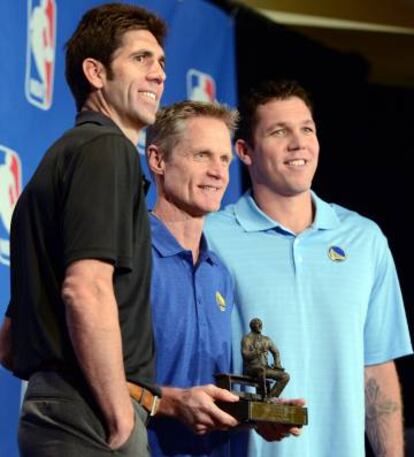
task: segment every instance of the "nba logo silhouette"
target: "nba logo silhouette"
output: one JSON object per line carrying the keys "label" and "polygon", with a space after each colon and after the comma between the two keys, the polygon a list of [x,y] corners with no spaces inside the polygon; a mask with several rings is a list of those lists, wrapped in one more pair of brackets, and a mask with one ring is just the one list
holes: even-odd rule
{"label": "nba logo silhouette", "polygon": [[55,60],[56,30],[56,5],[55,0],[28,0],[28,19],[27,42],[26,68],[25,91],[27,100],[35,106],[45,110],[50,109],[52,102]]}
{"label": "nba logo silhouette", "polygon": [[9,237],[12,214],[18,198],[21,192],[22,186],[21,162],[17,153],[6,146],[0,145],[0,264],[9,265],[10,252],[9,245]]}
{"label": "nba logo silhouette", "polygon": [[187,74],[187,95],[188,99],[196,101],[210,102],[214,102],[216,99],[216,87],[214,79],[210,75],[206,73],[201,72],[195,69],[190,69]]}

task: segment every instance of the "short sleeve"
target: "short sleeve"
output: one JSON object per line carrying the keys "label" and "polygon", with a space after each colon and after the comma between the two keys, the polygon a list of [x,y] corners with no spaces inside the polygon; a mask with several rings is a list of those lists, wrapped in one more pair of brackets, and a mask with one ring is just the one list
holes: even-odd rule
{"label": "short sleeve", "polygon": [[137,154],[132,145],[120,135],[108,134],[98,137],[84,145],[70,161],[67,170],[63,171],[61,226],[65,267],[75,260],[90,258],[107,260],[113,262],[115,267],[132,269],[134,203],[142,187],[139,183],[140,170]]}
{"label": "short sleeve", "polygon": [[371,291],[367,317],[364,330],[365,350],[365,365],[381,363],[411,353],[412,349],[404,305],[394,262],[387,242],[382,233],[375,247],[378,254],[373,287]]}

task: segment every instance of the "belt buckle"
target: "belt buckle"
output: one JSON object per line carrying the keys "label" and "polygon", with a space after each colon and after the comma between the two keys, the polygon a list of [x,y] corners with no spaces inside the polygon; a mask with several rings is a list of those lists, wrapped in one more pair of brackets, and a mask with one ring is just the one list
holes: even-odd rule
{"label": "belt buckle", "polygon": [[160,396],[159,398],[156,394],[155,396],[154,394],[151,408],[151,412],[150,410],[149,415],[151,417],[156,415],[159,407],[160,401]]}

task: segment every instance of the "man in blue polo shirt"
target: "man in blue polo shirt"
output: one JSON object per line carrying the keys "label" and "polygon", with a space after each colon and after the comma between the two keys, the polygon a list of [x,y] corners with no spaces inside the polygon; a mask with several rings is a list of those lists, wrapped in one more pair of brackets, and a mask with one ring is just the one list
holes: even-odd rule
{"label": "man in blue polo shirt", "polygon": [[[229,456],[229,436],[225,431],[239,424],[236,420],[218,408],[214,402],[220,400],[232,402],[238,401],[238,397],[213,385],[215,372],[229,372],[231,359],[231,314],[233,306],[233,282],[226,268],[217,256],[210,251],[202,233],[205,215],[218,209],[229,178],[228,172],[232,158],[231,135],[238,115],[221,105],[187,101],[161,109],[153,126],[147,130],[147,159],[157,187],[157,200],[150,218],[152,237],[153,269],[151,296],[157,355],[156,360],[156,380],[163,385],[159,413],[151,423],[149,436],[153,456]],[[280,426],[266,436],[270,439],[279,439],[288,432],[297,434],[297,429],[289,430]]]}
{"label": "man in blue polo shirt", "polygon": [[[393,359],[412,352],[405,314],[395,268],[386,239],[375,223],[340,206],[326,203],[311,191],[311,183],[318,164],[319,146],[309,98],[303,88],[292,82],[266,84],[250,94],[241,105],[241,123],[237,134],[236,151],[248,169],[253,187],[233,205],[207,219],[206,230],[212,249],[220,255],[233,275],[236,284],[235,307],[233,314],[233,343],[236,348],[251,318],[258,317],[265,323],[268,334],[276,339],[291,379],[284,392],[287,396],[308,398],[309,422],[300,440],[287,440],[277,446],[266,443],[255,434],[250,437],[248,450],[251,457],[364,457],[364,431],[365,427],[376,455],[403,456],[402,421],[400,390]],[[242,365],[241,356],[237,350],[232,353],[235,371]],[[244,455],[239,449],[237,456]]]}
{"label": "man in blue polo shirt", "polygon": [[205,214],[218,209],[228,182],[228,170],[232,158],[231,137],[236,115],[222,106],[192,102],[182,102],[160,111],[154,128],[147,130],[147,160],[157,187],[157,200],[150,217],[152,235],[153,269],[151,296],[156,346],[156,381],[162,385],[163,396],[159,411],[164,417],[157,417],[150,426],[150,442],[153,455],[215,455],[225,455],[228,444],[227,434],[222,432],[207,433],[214,429],[226,430],[237,425],[237,421],[216,406],[214,400],[237,401],[238,397],[211,384],[214,373],[230,370],[231,328],[230,318],[233,305],[233,282],[223,263],[208,248],[202,232]]}

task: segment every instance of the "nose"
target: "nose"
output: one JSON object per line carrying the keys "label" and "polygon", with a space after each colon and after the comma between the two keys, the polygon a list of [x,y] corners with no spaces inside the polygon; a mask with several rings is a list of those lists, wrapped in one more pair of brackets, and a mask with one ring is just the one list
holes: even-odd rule
{"label": "nose", "polygon": [[289,147],[290,150],[300,150],[304,148],[305,146],[305,139],[302,133],[298,131],[293,131],[290,136]]}
{"label": "nose", "polygon": [[211,159],[209,162],[208,170],[207,171],[208,175],[218,180],[224,180],[228,178],[228,164],[224,164],[222,160],[219,158],[215,158],[217,159]]}
{"label": "nose", "polygon": [[151,68],[147,76],[149,80],[155,81],[159,84],[163,84],[166,79],[166,74],[164,68],[160,62],[159,61],[155,61],[151,67]]}

